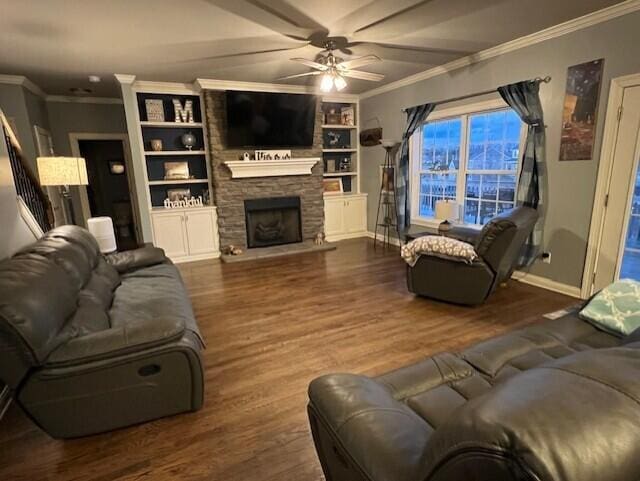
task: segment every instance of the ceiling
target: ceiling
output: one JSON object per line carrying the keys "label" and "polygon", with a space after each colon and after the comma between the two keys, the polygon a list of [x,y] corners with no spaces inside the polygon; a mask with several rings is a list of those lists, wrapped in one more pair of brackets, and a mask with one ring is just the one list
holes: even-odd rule
{"label": "ceiling", "polygon": [[[289,61],[293,56],[314,60],[322,48],[310,45],[308,39],[320,40],[324,36],[344,36],[353,43],[350,55],[339,53],[344,60],[373,53],[384,60],[360,69],[386,75],[382,83],[350,79],[346,92],[359,93],[586,14],[620,2],[616,0],[221,0],[0,0],[0,74],[26,75],[49,94],[68,95],[71,87],[91,88],[94,96],[119,96],[113,73],[132,74],[143,80],[187,82],[200,78],[276,83],[276,78],[308,71],[307,67]],[[318,79],[303,78],[280,82],[294,85],[309,85]],[[99,75],[104,80],[98,84],[89,84],[87,75]],[[374,46],[365,42],[384,43]]]}

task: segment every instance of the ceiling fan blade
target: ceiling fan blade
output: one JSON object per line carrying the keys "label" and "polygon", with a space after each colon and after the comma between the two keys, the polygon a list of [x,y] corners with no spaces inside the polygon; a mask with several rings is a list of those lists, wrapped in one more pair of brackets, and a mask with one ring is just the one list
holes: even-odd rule
{"label": "ceiling fan blade", "polygon": [[380,81],[384,79],[384,75],[380,74],[360,71],[352,70],[348,70],[344,71],[340,71],[340,75],[347,77],[364,80],[373,81]]}
{"label": "ceiling fan blade", "polygon": [[358,43],[362,44],[366,44],[378,46],[387,49],[395,49],[439,55],[460,56],[465,56],[470,54],[473,52],[462,50],[438,48],[425,47],[410,45],[396,44],[384,42],[376,42],[364,41]]}
{"label": "ceiling fan blade", "polygon": [[313,61],[302,58],[292,58],[291,61],[297,62],[312,68],[322,71],[326,71],[328,68],[327,66]]}
{"label": "ceiling fan blade", "polygon": [[255,55],[296,50],[302,47],[294,47],[290,48],[268,49],[263,50],[259,50],[248,52],[242,52],[220,55],[197,58],[198,59],[185,59],[176,63],[187,63],[197,61],[213,60],[229,58],[244,57],[248,56]]}
{"label": "ceiling fan blade", "polygon": [[381,58],[376,55],[367,55],[362,57],[338,63],[338,69],[351,69],[360,67],[381,61]]}
{"label": "ceiling fan blade", "polygon": [[296,40],[306,40],[315,32],[321,30],[326,31],[327,29],[302,13],[289,3],[285,3],[281,0],[273,0],[266,2],[255,0],[207,0],[209,3],[264,27]]}
{"label": "ceiling fan blade", "polygon": [[360,30],[379,23],[391,18],[400,13],[416,7],[426,2],[423,0],[394,0],[392,3],[387,0],[372,0],[363,8],[354,9],[349,13],[336,21],[332,22],[331,30],[340,34],[345,34],[349,36]]}
{"label": "ceiling fan blade", "polygon": [[313,72],[309,72],[300,74],[291,75],[283,77],[281,77],[275,80],[284,80],[309,76],[321,75],[324,72],[318,71],[311,71]]}

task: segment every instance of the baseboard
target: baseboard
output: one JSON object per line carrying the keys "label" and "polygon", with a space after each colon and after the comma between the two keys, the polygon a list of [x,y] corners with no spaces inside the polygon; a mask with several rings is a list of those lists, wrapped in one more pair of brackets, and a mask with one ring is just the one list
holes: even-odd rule
{"label": "baseboard", "polygon": [[581,288],[562,283],[546,278],[532,274],[520,271],[513,272],[512,278],[521,282],[531,285],[576,298],[581,298]]}
{"label": "baseboard", "polygon": [[[370,231],[366,231],[366,237],[368,237],[372,239],[376,239],[381,242],[385,241],[384,240],[384,236],[381,234],[376,234]],[[398,238],[394,237],[390,237],[390,241],[389,239],[390,244],[398,247],[402,246]]]}
{"label": "baseboard", "polygon": [[335,235],[330,235],[326,236],[326,240],[329,242],[334,242],[344,240],[364,237],[368,237],[368,233],[366,231],[362,231],[360,232],[343,234]]}
{"label": "baseboard", "polygon": [[221,254],[219,251],[210,253],[183,257],[171,258],[172,262],[176,264],[199,261],[204,260],[220,258]]}

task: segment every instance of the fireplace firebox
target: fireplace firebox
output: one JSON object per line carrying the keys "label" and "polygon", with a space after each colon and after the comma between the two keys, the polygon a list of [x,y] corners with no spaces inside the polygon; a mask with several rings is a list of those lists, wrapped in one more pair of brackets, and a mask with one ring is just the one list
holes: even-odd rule
{"label": "fireplace firebox", "polygon": [[300,197],[278,197],[274,198],[251,199],[244,201],[247,242],[248,248],[254,248],[302,242]]}

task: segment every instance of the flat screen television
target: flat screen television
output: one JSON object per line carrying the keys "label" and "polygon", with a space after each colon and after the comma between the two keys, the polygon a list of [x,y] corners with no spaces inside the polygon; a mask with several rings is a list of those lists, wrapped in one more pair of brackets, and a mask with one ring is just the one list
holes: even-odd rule
{"label": "flat screen television", "polygon": [[317,97],[313,95],[234,91],[226,91],[227,147],[243,148],[248,147],[308,147],[313,145]]}

